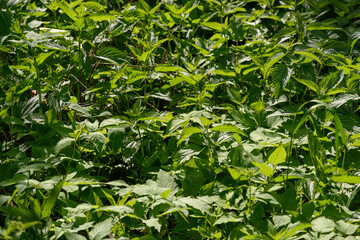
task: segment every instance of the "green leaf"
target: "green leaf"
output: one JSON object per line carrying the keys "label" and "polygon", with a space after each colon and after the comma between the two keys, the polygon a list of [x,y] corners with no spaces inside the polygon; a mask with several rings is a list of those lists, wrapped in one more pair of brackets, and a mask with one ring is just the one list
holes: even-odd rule
{"label": "green leaf", "polygon": [[231,223],[241,222],[245,219],[243,217],[239,217],[234,214],[230,212],[231,213],[225,214],[223,215],[214,222],[213,225],[218,225],[222,224]]}
{"label": "green leaf", "polygon": [[203,174],[199,169],[191,168],[187,168],[185,171],[185,177],[182,183],[182,186],[184,190],[185,194],[189,195],[194,196],[199,192],[201,187],[202,187],[203,183],[205,180]]}
{"label": "green leaf", "polygon": [[335,27],[324,24],[319,22],[314,22],[316,23],[313,23],[307,26],[306,29],[309,31],[313,31],[317,30],[315,31],[324,30],[340,30],[340,28]]}
{"label": "green leaf", "polygon": [[333,73],[326,76],[320,81],[319,86],[326,91],[332,90],[332,89],[336,87],[343,81],[344,77],[344,70],[343,70]]}
{"label": "green leaf", "polygon": [[302,205],[302,213],[306,218],[310,219],[312,216],[315,210],[315,206],[314,202],[310,201],[312,202],[307,202]]}
{"label": "green leaf", "polygon": [[50,216],[52,212],[52,210],[54,206],[61,191],[65,181],[64,180],[57,184],[56,184],[53,190],[51,190],[47,198],[44,202],[42,209],[41,217],[44,218],[46,218]]}
{"label": "green leaf", "polygon": [[157,176],[157,182],[159,187],[168,188],[172,189],[173,190],[177,189],[177,185],[174,178],[172,177],[170,173],[167,172],[160,169]]}
{"label": "green leaf", "polygon": [[139,0],[139,2],[143,10],[144,9],[148,14],[150,11],[150,6],[146,3],[147,2],[143,0]]}
{"label": "green leaf", "polygon": [[101,190],[106,197],[110,203],[110,204],[114,206],[117,205],[116,202],[112,196],[113,195],[111,195],[106,191],[108,190],[102,189]]}
{"label": "green leaf", "polygon": [[96,224],[93,228],[89,233],[89,239],[92,240],[101,240],[105,237],[110,233],[112,232],[113,222],[114,221],[110,218],[109,218],[104,221]]}
{"label": "green leaf", "polygon": [[80,106],[78,103],[73,103],[67,107],[69,107],[69,108],[74,110],[77,111],[77,112],[82,114],[82,116],[87,117],[91,117],[90,113],[90,109],[89,108]]}
{"label": "green leaf", "polygon": [[98,132],[92,132],[91,134],[90,132],[88,137],[91,142],[94,146],[96,150],[99,154],[100,155],[102,154],[105,144],[106,139],[104,135],[102,133]]}
{"label": "green leaf", "polygon": [[114,47],[105,47],[107,48],[103,48],[97,51],[97,55],[95,56],[98,58],[112,63],[119,64],[129,61],[126,58],[126,54],[122,51]]}
{"label": "green leaf", "polygon": [[296,54],[301,55],[316,61],[321,65],[322,65],[322,63],[320,59],[314,54],[309,52],[301,51],[295,51],[294,54]]}
{"label": "green leaf", "polygon": [[303,231],[311,226],[311,224],[307,223],[302,223],[304,224],[300,224],[294,227],[287,231],[287,232],[282,239],[287,239],[291,237],[296,235],[298,232]]}
{"label": "green leaf", "polygon": [[187,205],[202,212],[202,214],[204,214],[208,212],[210,208],[210,205],[204,201],[201,200],[196,198],[187,197],[185,198],[179,198],[178,201],[179,201],[186,204]]}
{"label": "green leaf", "polygon": [[360,147],[360,139],[359,139],[355,141],[350,145],[353,146]]}
{"label": "green leaf", "polygon": [[268,74],[269,71],[271,67],[282,59],[286,54],[287,53],[278,53],[274,55],[271,59],[271,60],[266,63],[264,69],[264,77],[267,78]]}
{"label": "green leaf", "polygon": [[227,169],[234,180],[236,180],[240,178],[242,174],[238,170],[228,167]]}
{"label": "green leaf", "polygon": [[216,75],[218,75],[231,77],[235,77],[236,75],[236,73],[234,71],[230,70],[222,70],[218,69],[211,72]]}
{"label": "green leaf", "polygon": [[12,207],[2,206],[1,208],[0,206],[0,211],[5,213],[6,214],[11,216],[20,217],[23,221],[28,222],[35,222],[40,224],[41,222],[38,221],[39,219],[35,212],[29,209],[24,209],[17,207]]}
{"label": "green leaf", "polygon": [[260,172],[264,175],[268,177],[272,177],[274,173],[273,169],[266,164],[265,163],[261,163],[252,161],[251,163],[255,166],[259,168]]}
{"label": "green leaf", "polygon": [[130,214],[134,212],[134,209],[126,205],[122,205],[118,206],[105,206],[97,209],[93,212],[112,212],[117,213],[121,215],[123,215]]}
{"label": "green leaf", "polygon": [[357,230],[359,226],[354,224],[348,223],[343,220],[338,220],[336,223],[335,228],[340,232],[344,233],[346,235],[354,235]]}
{"label": "green leaf", "polygon": [[142,221],[144,224],[145,222],[145,225],[149,227],[154,227],[160,234],[161,228],[161,224],[159,223],[159,219],[157,218],[149,218],[151,219],[143,220]]}
{"label": "green leaf", "polygon": [[66,233],[64,234],[67,240],[86,240],[86,237],[83,236],[79,234],[73,233]]}
{"label": "green leaf", "polygon": [[297,210],[297,203],[298,205],[297,199],[297,195],[295,187],[293,184],[289,183],[289,185],[286,189],[286,190],[282,195],[280,201],[282,206],[284,210],[295,211]]}
{"label": "green leaf", "polygon": [[223,25],[221,23],[215,22],[204,22],[206,23],[202,23],[202,25],[211,29],[215,30],[219,32],[222,32],[223,30]]}
{"label": "green leaf", "polygon": [[48,52],[46,53],[41,53],[36,56],[36,61],[39,66],[50,56],[55,52]]}
{"label": "green leaf", "polygon": [[0,28],[0,36],[4,36],[9,34],[11,31],[10,32],[11,22],[11,16],[12,16],[10,12],[2,10],[1,12],[0,10],[0,23],[1,21]]}
{"label": "green leaf", "polygon": [[241,131],[238,127],[232,125],[228,125],[222,124],[224,125],[219,125],[212,128],[211,127],[211,131],[226,132],[238,133],[244,136],[246,136],[246,134]]}
{"label": "green leaf", "polygon": [[170,194],[171,193],[171,189],[167,189],[169,190],[166,190],[162,193],[159,195],[162,197],[166,199],[167,199],[167,198]]}
{"label": "green leaf", "polygon": [[55,154],[64,153],[62,152],[72,151],[73,149],[73,144],[75,143],[75,139],[73,138],[63,138],[65,139],[61,139],[56,145],[54,151],[55,149]]}
{"label": "green leaf", "polygon": [[86,1],[88,2],[83,2],[80,4],[84,6],[88,9],[92,9],[91,10],[95,11],[95,12],[104,10],[107,7],[105,6],[104,6],[97,2],[93,1]]}
{"label": "green leaf", "polygon": [[272,217],[274,224],[275,228],[278,228],[282,226],[287,225],[290,223],[291,223],[291,217],[286,215],[276,215]]}
{"label": "green leaf", "polygon": [[325,217],[319,217],[315,219],[311,222],[311,227],[313,231],[321,233],[327,233],[333,231],[336,225],[334,221]]}
{"label": "green leaf", "polygon": [[115,20],[117,17],[113,15],[109,14],[101,13],[95,13],[97,14],[92,14],[88,16],[89,18],[95,22],[106,21]]}
{"label": "green leaf", "polygon": [[56,111],[55,109],[52,109],[48,110],[45,114],[45,120],[46,124],[50,125],[55,123],[57,122],[57,118]]}
{"label": "green leaf", "polygon": [[60,0],[57,0],[53,2],[54,7],[60,8],[67,16],[68,16],[74,21],[78,19],[78,15],[75,11],[70,8],[69,8],[67,3]]}
{"label": "green leaf", "polygon": [[343,183],[356,184],[360,184],[360,177],[358,176],[340,175],[342,176],[331,176],[331,180],[335,182]]}
{"label": "green leaf", "polygon": [[134,188],[130,189],[131,190],[127,192],[123,198],[122,197],[120,201],[120,197],[118,200],[118,204],[116,205],[123,205],[125,204],[127,200],[130,196],[133,190],[133,189]]}
{"label": "green leaf", "polygon": [[348,144],[347,140],[342,123],[341,122],[341,121],[335,111],[333,111],[334,120],[336,131],[339,135],[340,134],[341,139],[343,144],[346,149]]}
{"label": "green leaf", "polygon": [[314,82],[310,80],[301,79],[294,77],[296,80],[297,81],[302,84],[304,85],[315,92],[315,93],[319,93],[320,89],[320,87]]}
{"label": "green leaf", "polygon": [[285,86],[289,79],[291,74],[290,75],[290,71],[285,63],[280,63],[275,66],[271,72],[271,75],[272,83],[274,86],[274,95],[277,100],[281,95],[283,91],[283,87]]}
{"label": "green leaf", "polygon": [[167,65],[165,64],[160,64],[155,67],[155,71],[158,72],[171,72],[186,71],[180,67]]}
{"label": "green leaf", "polygon": [[183,130],[181,136],[177,143],[177,146],[179,146],[185,139],[194,134],[198,133],[202,133],[204,132],[200,129],[196,127],[188,127],[184,129]]}
{"label": "green leaf", "polygon": [[275,150],[269,157],[268,161],[273,164],[276,165],[282,163],[286,161],[286,152],[283,146],[279,146],[279,147],[275,149]]}

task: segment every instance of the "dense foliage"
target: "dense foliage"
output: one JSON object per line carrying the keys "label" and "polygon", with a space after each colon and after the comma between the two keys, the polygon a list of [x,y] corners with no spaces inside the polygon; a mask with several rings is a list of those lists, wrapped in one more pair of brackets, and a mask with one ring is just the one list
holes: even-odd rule
{"label": "dense foliage", "polygon": [[161,1],[81,0],[2,0],[0,21],[0,239],[65,239],[69,240],[136,239],[355,239],[360,233],[360,40],[360,0],[165,0]]}

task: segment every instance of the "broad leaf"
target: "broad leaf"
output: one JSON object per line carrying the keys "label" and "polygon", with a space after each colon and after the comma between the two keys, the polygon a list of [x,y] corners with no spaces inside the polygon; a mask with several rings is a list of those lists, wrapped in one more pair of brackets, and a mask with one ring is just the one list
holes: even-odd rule
{"label": "broad leaf", "polygon": [[101,240],[110,233],[112,232],[112,224],[113,220],[110,218],[108,218],[108,219],[95,225],[91,231],[89,233],[89,239],[92,240]]}
{"label": "broad leaf", "polygon": [[286,161],[286,152],[283,146],[279,146],[279,147],[275,149],[275,150],[269,157],[268,161],[273,164],[276,165],[282,163]]}

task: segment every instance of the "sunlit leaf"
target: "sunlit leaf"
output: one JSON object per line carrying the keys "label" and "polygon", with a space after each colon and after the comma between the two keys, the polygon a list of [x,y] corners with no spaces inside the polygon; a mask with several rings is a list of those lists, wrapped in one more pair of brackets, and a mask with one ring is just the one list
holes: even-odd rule
{"label": "sunlit leaf", "polygon": [[259,168],[259,171],[263,174],[268,177],[272,177],[274,173],[273,169],[266,164],[264,163],[260,163],[252,161],[251,163],[255,166]]}
{"label": "sunlit leaf", "polygon": [[275,149],[269,157],[268,161],[271,163],[276,165],[282,163],[286,161],[286,152],[283,146],[279,146],[279,147]]}

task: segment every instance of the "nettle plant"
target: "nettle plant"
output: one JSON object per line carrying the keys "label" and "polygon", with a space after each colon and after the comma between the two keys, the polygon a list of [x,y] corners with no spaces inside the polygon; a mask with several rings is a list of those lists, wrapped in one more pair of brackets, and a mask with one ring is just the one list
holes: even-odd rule
{"label": "nettle plant", "polygon": [[226,0],[158,1],[83,0],[73,1],[61,0],[21,1],[0,1],[0,239],[7,239],[200,239],[355,239],[359,234],[359,190],[360,116],[359,18],[360,4],[356,1],[308,0],[299,1],[283,0],[240,1]]}

